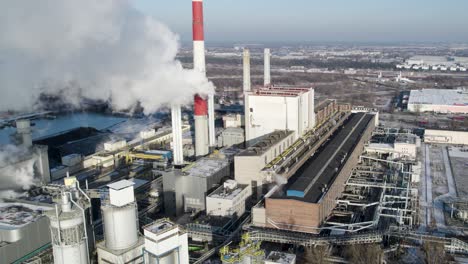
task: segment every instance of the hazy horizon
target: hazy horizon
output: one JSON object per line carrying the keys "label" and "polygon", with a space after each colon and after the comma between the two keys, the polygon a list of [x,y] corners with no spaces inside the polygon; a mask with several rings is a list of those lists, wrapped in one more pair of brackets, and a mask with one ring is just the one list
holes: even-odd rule
{"label": "hazy horizon", "polygon": [[[468,1],[456,0],[437,1],[433,0],[414,0],[410,2],[401,0],[383,0],[378,2],[369,0],[357,0],[351,1],[339,0],[324,2],[316,0],[299,0],[279,1],[257,0],[253,1],[243,0],[205,0],[205,28],[207,41],[217,42],[344,42],[407,43],[468,42],[468,20],[465,13],[468,8]],[[175,32],[180,35],[182,41],[191,41],[191,4],[189,0],[183,1],[169,1],[133,0],[134,5],[141,11],[154,17],[167,25]]]}

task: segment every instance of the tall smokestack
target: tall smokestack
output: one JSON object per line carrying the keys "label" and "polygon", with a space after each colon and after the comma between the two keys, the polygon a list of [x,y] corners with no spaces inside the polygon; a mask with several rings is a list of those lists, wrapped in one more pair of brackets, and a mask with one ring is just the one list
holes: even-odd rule
{"label": "tall smokestack", "polygon": [[[210,109],[210,122],[208,129],[208,116],[207,101],[199,95],[195,95],[194,109],[195,117],[195,148],[196,156],[206,156],[209,152],[208,143],[212,133],[214,138],[214,109]],[[205,52],[203,17],[203,0],[192,0],[193,22],[193,49],[194,69],[204,74],[206,73]],[[210,103],[208,104],[214,107],[213,96],[209,96]],[[209,142],[214,145],[214,142]]]}
{"label": "tall smokestack", "polygon": [[266,48],[264,51],[264,86],[270,86],[271,84],[271,71],[270,60],[271,56],[270,49]]}
{"label": "tall smokestack", "polygon": [[173,105],[171,111],[172,124],[173,144],[173,155],[174,165],[183,165],[184,162],[183,155],[182,130],[182,120],[181,109],[180,105]]}
{"label": "tall smokestack", "polygon": [[251,91],[251,78],[250,53],[249,49],[246,49],[245,47],[243,54],[243,90],[244,92]]}
{"label": "tall smokestack", "polygon": [[208,138],[209,131],[208,130],[208,116],[207,101],[199,95],[195,95],[194,102],[194,108],[195,130],[195,153],[197,157],[204,156],[209,153]]}
{"label": "tall smokestack", "polygon": [[208,98],[208,114],[209,118],[208,123],[209,121],[209,146],[212,148],[214,148],[217,144],[216,145],[215,128],[215,121],[214,102],[214,96],[212,93]]}

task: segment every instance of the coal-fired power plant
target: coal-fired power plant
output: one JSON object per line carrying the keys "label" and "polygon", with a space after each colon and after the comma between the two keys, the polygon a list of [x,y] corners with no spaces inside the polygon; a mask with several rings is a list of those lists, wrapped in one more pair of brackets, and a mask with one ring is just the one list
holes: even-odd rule
{"label": "coal-fired power plant", "polygon": [[[209,147],[215,145],[214,107],[214,95],[207,95],[207,99],[202,95],[196,94],[194,100],[195,136],[195,153],[197,157],[206,156],[209,152]],[[203,0],[192,0],[193,16],[193,50],[194,70],[198,71],[204,74],[206,73],[205,52],[203,17]]]}

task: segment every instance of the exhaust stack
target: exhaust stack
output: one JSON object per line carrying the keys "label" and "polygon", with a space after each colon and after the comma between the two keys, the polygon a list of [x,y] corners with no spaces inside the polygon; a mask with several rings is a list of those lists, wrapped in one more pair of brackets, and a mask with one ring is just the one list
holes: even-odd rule
{"label": "exhaust stack", "polygon": [[264,87],[271,86],[271,68],[270,64],[271,54],[270,49],[266,48],[264,51]]}
{"label": "exhaust stack", "polygon": [[171,111],[172,124],[173,142],[173,155],[174,165],[184,165],[183,152],[182,129],[182,120],[181,109],[180,105],[173,105]]}
{"label": "exhaust stack", "polygon": [[208,127],[208,115],[207,100],[203,99],[200,95],[195,95],[194,101],[194,108],[195,130],[195,153],[196,157],[206,156],[209,152],[208,139],[209,134]]}
{"label": "exhaust stack", "polygon": [[[211,95],[208,97],[209,103],[199,95],[195,95],[194,102],[195,126],[195,153],[197,157],[204,156],[209,153],[208,145],[215,145],[214,141],[214,96]],[[192,0],[193,22],[193,48],[194,70],[198,71],[206,75],[205,49],[203,19],[203,0]],[[207,105],[210,105],[210,118],[208,123],[208,112]]]}
{"label": "exhaust stack", "polygon": [[244,47],[243,56],[243,91],[246,92],[251,91],[251,78],[250,53],[249,49],[245,48]]}

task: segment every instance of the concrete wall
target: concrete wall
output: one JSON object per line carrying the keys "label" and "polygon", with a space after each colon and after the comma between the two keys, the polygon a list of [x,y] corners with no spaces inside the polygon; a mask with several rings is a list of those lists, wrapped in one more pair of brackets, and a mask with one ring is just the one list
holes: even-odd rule
{"label": "concrete wall", "polygon": [[285,230],[297,231],[311,233],[320,233],[316,228],[319,226],[321,217],[320,206],[319,204],[308,203],[301,201],[289,199],[272,199],[268,198],[265,203],[266,209],[266,226],[272,228],[277,228]]}

